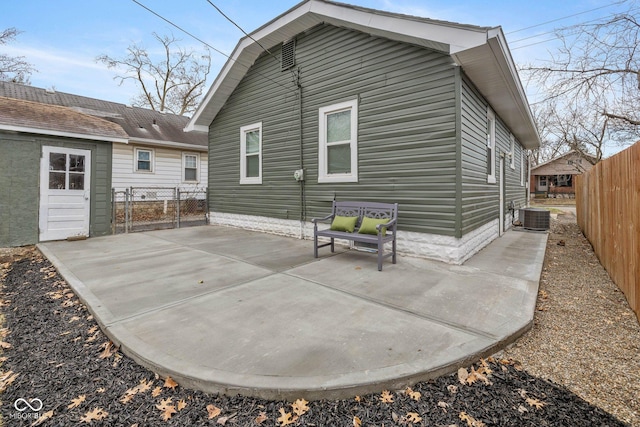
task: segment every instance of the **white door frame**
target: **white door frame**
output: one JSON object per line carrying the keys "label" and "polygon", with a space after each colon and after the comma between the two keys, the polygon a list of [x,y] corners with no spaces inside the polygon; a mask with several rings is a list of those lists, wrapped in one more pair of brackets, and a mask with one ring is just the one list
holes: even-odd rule
{"label": "white door frame", "polygon": [[[51,146],[43,146],[40,167],[39,241],[58,240],[73,236],[89,236],[90,216],[91,157],[91,150]],[[65,177],[65,184],[63,189],[49,189],[49,182],[50,166],[49,161],[51,153],[66,154]],[[84,163],[84,184],[82,190],[69,189],[70,183],[69,163],[70,155],[80,155],[85,156]],[[68,215],[68,224],[65,224],[65,215]],[[51,227],[52,224],[59,224],[61,227]]]}

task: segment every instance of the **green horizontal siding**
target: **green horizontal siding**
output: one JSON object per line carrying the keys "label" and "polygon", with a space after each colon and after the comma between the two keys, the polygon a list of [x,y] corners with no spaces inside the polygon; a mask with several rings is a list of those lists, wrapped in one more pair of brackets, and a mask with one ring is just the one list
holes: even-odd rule
{"label": "green horizontal siding", "polygon": [[[326,215],[333,199],[396,202],[400,204],[399,229],[450,235],[455,235],[456,135],[455,67],[448,56],[422,48],[327,25],[320,25],[299,36],[296,42],[296,64],[299,68],[303,94],[303,147],[306,178],[305,186],[306,218]],[[299,168],[298,100],[291,72],[281,72],[279,64],[270,55],[262,55],[248,72],[211,125],[209,175],[210,203],[214,211],[294,219],[300,218],[300,189],[293,177],[293,171]],[[358,183],[318,183],[318,110],[322,107],[358,98]],[[261,121],[263,125],[263,185],[239,185],[240,127]],[[270,50],[279,57],[279,46]]]}
{"label": "green horizontal siding", "polygon": [[98,236],[110,234],[111,226],[111,176],[112,156],[111,143],[103,142],[93,142],[51,137],[36,137],[32,135],[13,134],[4,134],[0,132],[0,247],[29,245],[37,243],[39,238],[39,202],[40,162],[43,145],[91,150],[92,155],[91,176],[90,225],[90,236]]}

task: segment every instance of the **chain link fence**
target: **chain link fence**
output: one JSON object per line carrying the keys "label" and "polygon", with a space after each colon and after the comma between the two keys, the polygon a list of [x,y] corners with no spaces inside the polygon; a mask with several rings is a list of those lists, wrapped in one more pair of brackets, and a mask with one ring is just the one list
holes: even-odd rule
{"label": "chain link fence", "polygon": [[208,223],[207,188],[197,188],[185,189],[165,187],[130,187],[123,190],[112,189],[112,234],[184,227],[188,226],[203,225]]}

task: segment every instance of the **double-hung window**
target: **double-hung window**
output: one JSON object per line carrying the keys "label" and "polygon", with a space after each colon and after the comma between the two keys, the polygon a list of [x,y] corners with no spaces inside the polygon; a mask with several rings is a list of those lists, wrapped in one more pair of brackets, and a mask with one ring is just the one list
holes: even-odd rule
{"label": "double-hung window", "polygon": [[358,174],[357,126],[358,118],[358,108],[357,99],[325,107],[319,108],[319,163],[318,182],[322,183],[341,182],[358,182]]}
{"label": "double-hung window", "polygon": [[183,182],[198,182],[198,174],[199,154],[183,153],[182,160],[183,158]]}
{"label": "double-hung window", "polygon": [[147,149],[136,148],[135,151],[136,155],[135,162],[135,172],[153,172],[153,161],[154,163],[153,154],[153,150]]}
{"label": "double-hung window", "polygon": [[262,122],[255,124],[241,127],[240,132],[240,138],[241,144],[240,151],[241,155],[240,162],[240,184],[262,184]]}
{"label": "double-hung window", "polygon": [[495,114],[489,107],[487,110],[487,183],[494,184],[496,183],[496,157],[495,153],[496,139],[496,121]]}

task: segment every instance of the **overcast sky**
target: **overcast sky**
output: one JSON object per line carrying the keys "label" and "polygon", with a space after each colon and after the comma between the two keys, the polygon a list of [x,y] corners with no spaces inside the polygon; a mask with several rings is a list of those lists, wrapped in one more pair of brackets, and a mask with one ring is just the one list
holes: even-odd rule
{"label": "overcast sky", "polygon": [[[180,45],[200,49],[201,44],[155,16],[131,0],[4,0],[0,17],[0,30],[13,27],[23,32],[14,43],[0,47],[6,54],[23,56],[39,70],[31,76],[33,86],[118,102],[128,103],[138,90],[131,84],[118,85],[114,78],[115,72],[96,62],[95,58],[101,54],[123,58],[128,46],[135,42],[153,48],[152,32],[162,35],[172,33],[181,40]],[[556,28],[605,17],[623,9],[619,2],[599,0],[539,0],[535,1],[439,0],[348,0],[347,3],[383,10],[430,18],[483,26],[502,26],[516,62],[539,61],[549,58],[549,53],[557,47],[551,31]],[[182,27],[221,51],[230,53],[243,34],[215,10],[207,0],[138,0],[160,15]],[[210,0],[247,32],[254,30],[297,4],[296,0]],[[213,67],[207,86],[211,83],[226,60],[224,56],[213,52]]]}

